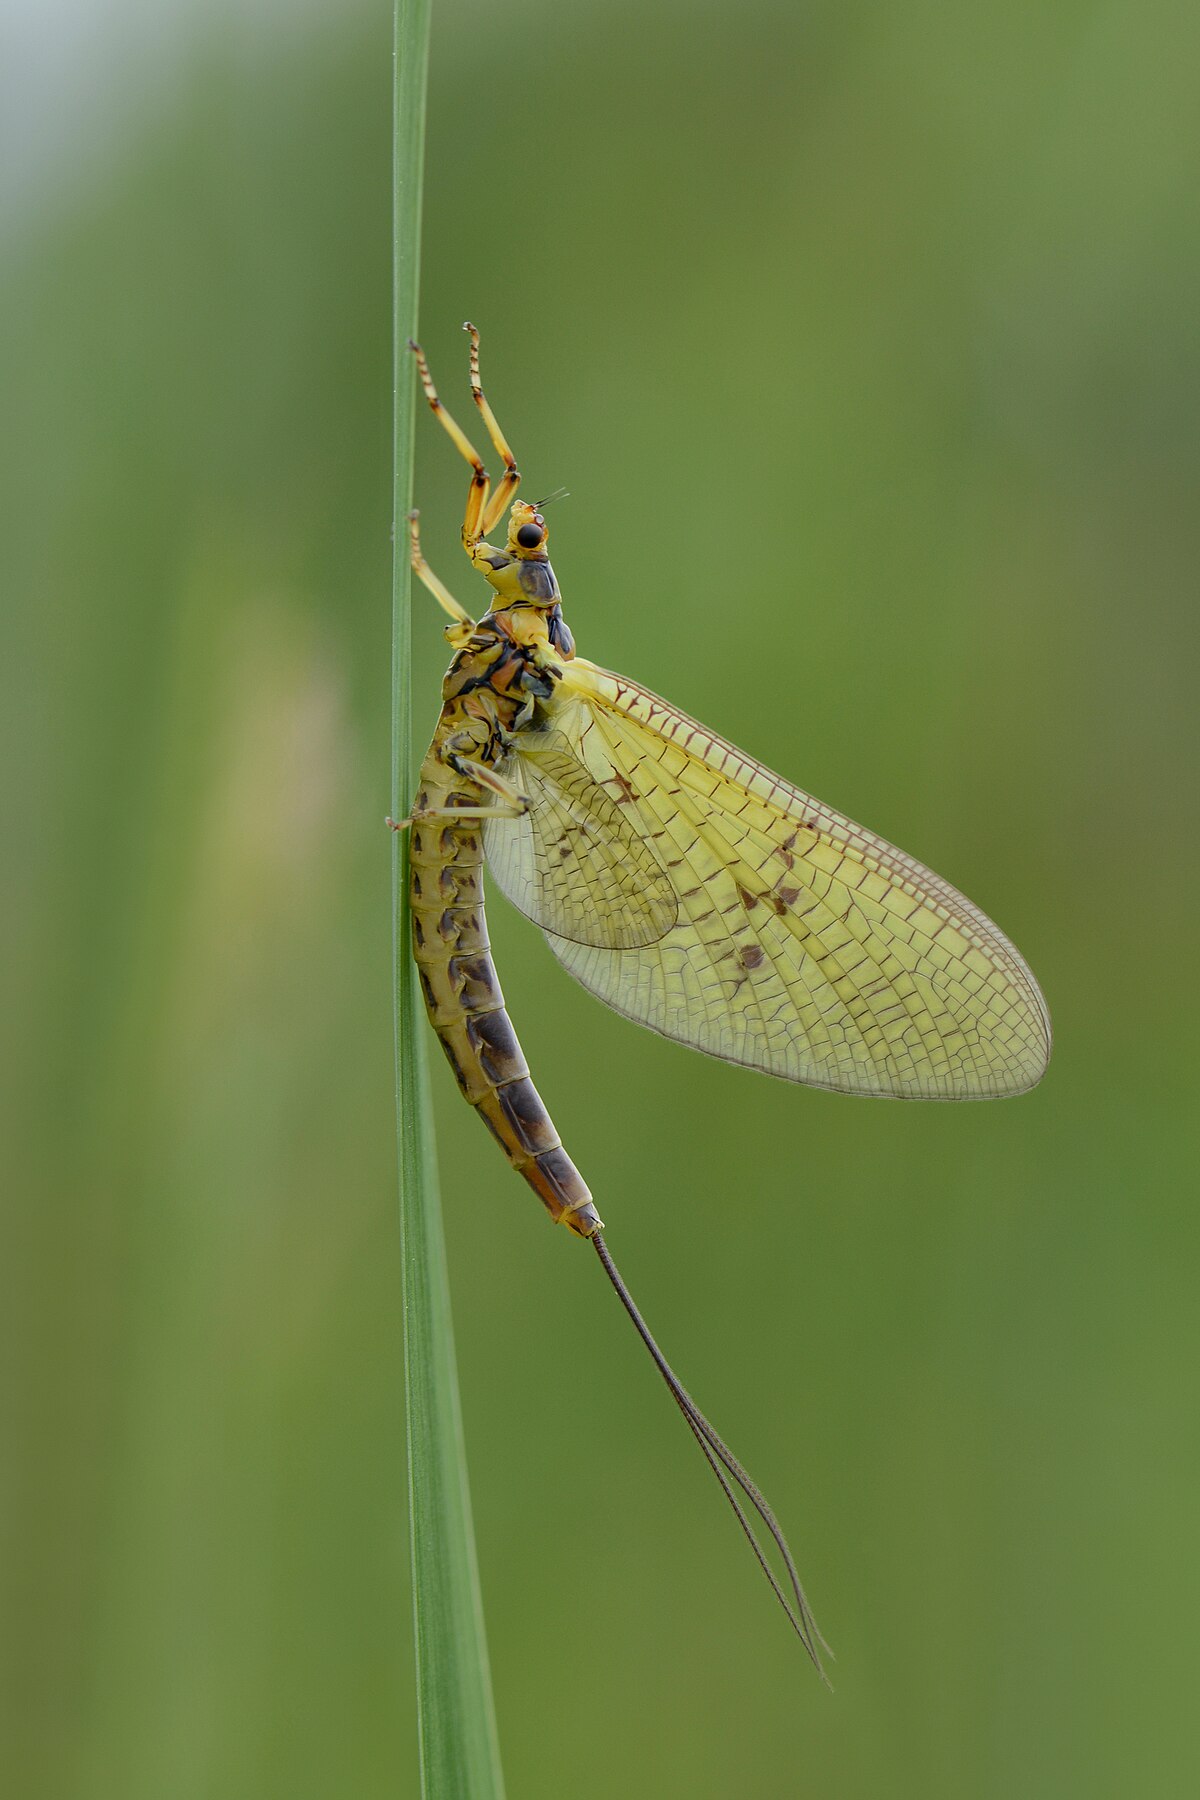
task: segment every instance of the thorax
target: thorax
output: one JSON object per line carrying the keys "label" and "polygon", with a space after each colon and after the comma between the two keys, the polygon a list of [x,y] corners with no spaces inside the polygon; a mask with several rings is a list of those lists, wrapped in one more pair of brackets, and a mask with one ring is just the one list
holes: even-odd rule
{"label": "thorax", "polygon": [[574,657],[574,644],[557,602],[551,607],[518,605],[488,613],[456,652],[443,681],[441,714],[431,753],[442,761],[450,748],[494,767],[505,758],[514,735],[531,725],[540,709],[552,698],[557,681],[556,664]]}

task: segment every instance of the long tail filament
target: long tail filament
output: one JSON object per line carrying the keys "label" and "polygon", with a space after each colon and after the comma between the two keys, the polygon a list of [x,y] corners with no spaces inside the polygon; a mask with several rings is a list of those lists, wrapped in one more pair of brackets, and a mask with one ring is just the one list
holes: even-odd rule
{"label": "long tail filament", "polygon": [[[665,1359],[614,1263],[601,1232],[596,1231],[591,1239],[607,1276],[701,1448],[732,1509],[776,1597],[823,1680],[829,1685],[821,1660],[821,1650],[833,1654],[818,1628],[804,1593],[790,1548],[764,1495],[692,1399]],[[758,1517],[782,1558],[791,1591],[789,1598],[771,1566],[751,1522],[728,1478],[732,1479]]]}

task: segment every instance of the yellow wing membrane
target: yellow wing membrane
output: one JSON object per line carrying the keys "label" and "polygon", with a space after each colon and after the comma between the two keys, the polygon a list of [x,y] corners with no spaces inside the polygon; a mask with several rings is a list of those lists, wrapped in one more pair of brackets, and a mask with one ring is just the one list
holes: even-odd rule
{"label": "yellow wing membrane", "polygon": [[[544,928],[555,956],[582,985],[616,1011],[696,1049],[791,1080],[849,1093],[932,1099],[994,1098],[1025,1091],[1043,1074],[1051,1044],[1049,1012],[1029,968],[998,927],[955,889],[906,854],[780,779],[646,689],[576,658],[547,706],[554,730],[517,743],[512,775],[534,800],[528,820],[489,828],[488,855],[506,893]],[[571,797],[542,811],[547,740],[552,738],[554,787]],[[548,888],[557,865],[575,896],[556,900]],[[519,884],[512,871],[518,863],[540,870],[541,902],[527,873]],[[633,860],[631,840],[653,854]]]}
{"label": "yellow wing membrane", "polygon": [[617,950],[655,943],[675,924],[679,910],[674,885],[637,821],[627,821],[618,802],[598,784],[559,733],[526,731],[519,736],[520,750],[502,765],[501,773],[524,792],[530,807],[519,819],[497,818],[484,823],[484,846],[490,870],[507,899],[548,934],[577,943]]}

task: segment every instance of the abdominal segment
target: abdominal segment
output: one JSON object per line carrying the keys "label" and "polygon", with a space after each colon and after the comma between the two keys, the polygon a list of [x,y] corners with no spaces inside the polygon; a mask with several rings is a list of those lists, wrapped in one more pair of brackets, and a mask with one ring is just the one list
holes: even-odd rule
{"label": "abdominal segment", "polygon": [[565,1150],[534,1084],[505,1005],[487,940],[483,897],[481,836],[474,823],[448,824],[441,820],[421,820],[418,814],[411,829],[410,880],[414,952],[427,1011],[465,1098],[483,1119],[512,1164],[536,1191],[553,1218],[585,1238],[601,1227],[589,1189]]}

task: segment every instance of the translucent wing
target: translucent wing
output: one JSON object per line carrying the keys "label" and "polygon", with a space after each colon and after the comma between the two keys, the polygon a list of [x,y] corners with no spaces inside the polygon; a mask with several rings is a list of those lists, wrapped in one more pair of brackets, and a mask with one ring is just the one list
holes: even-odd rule
{"label": "translucent wing", "polygon": [[[697,1049],[795,1081],[860,1094],[949,1099],[993,1097],[1025,1091],[1041,1078],[1050,1052],[1050,1018],[1036,981],[1013,945],[973,904],[917,861],[785,782],[648,691],[578,659],[568,665],[551,703],[554,740],[586,770],[588,784],[613,801],[589,879],[607,895],[615,882],[623,902],[609,913],[592,906],[590,933],[578,930],[579,901],[558,900],[560,927],[545,902],[535,912],[558,959],[587,989],[619,1012]],[[674,892],[677,914],[666,929],[631,943],[606,930],[605,920],[648,916],[612,865],[633,839],[652,849]],[[559,810],[568,837],[578,827]],[[610,825],[613,812],[622,816],[623,834]],[[655,918],[667,912],[656,892]]]}
{"label": "translucent wing", "polygon": [[565,739],[556,732],[524,732],[502,772],[530,798],[530,810],[518,819],[500,818],[485,822],[484,843],[488,867],[508,899],[549,934],[582,945],[622,950],[652,944],[670,930],[679,915],[674,885],[639,822],[627,819],[618,803],[597,783]]}

